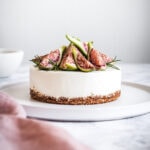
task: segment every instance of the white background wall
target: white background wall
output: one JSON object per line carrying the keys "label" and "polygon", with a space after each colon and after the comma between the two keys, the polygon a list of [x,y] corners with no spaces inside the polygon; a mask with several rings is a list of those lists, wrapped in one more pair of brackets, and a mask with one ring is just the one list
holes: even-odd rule
{"label": "white background wall", "polygon": [[53,49],[57,48],[64,44],[68,44],[68,42],[65,38],[65,34],[68,33],[78,37],[84,41],[93,40],[96,48],[112,56],[117,56],[124,62],[150,62],[150,0],[0,0],[0,47],[15,48],[19,48],[25,50],[25,55],[24,62],[28,62],[34,55],[46,53]]}

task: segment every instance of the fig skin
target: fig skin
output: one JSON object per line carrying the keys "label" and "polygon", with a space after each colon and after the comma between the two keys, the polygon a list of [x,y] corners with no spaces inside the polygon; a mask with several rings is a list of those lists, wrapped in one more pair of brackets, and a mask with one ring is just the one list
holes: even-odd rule
{"label": "fig skin", "polygon": [[72,64],[66,63],[67,69],[69,71],[74,71],[79,69],[77,67],[76,64]]}
{"label": "fig skin", "polygon": [[87,58],[90,62],[90,53],[93,48],[93,41],[89,41],[91,42],[88,42],[87,46],[88,44],[88,53]]}
{"label": "fig skin", "polygon": [[59,58],[57,62],[57,64],[58,66],[61,62],[63,54],[66,49],[66,46],[63,46],[59,48],[59,54],[60,52]]}
{"label": "fig skin", "polygon": [[87,52],[86,47],[87,47],[86,43],[81,42],[80,39],[73,37],[69,35],[66,35],[66,38],[77,47],[78,47],[78,48],[82,54],[86,57],[87,57]]}

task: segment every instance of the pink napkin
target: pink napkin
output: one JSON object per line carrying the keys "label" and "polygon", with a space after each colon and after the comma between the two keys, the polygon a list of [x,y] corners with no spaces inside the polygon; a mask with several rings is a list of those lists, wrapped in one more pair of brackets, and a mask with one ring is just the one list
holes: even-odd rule
{"label": "pink napkin", "polygon": [[22,106],[15,102],[11,97],[4,93],[0,92],[0,149],[5,150],[89,150],[89,148],[82,144],[71,136],[69,133],[62,129],[58,127],[56,127],[49,123],[45,121],[41,121],[33,119],[30,119],[26,118],[26,113]]}

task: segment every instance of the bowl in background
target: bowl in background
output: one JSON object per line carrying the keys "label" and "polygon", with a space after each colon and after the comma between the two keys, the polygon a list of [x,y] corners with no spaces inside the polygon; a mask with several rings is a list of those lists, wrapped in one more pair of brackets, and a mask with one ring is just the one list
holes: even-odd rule
{"label": "bowl in background", "polygon": [[4,48],[0,48],[0,77],[7,77],[11,75],[16,72],[20,65],[23,59],[24,54],[23,50],[9,49]]}

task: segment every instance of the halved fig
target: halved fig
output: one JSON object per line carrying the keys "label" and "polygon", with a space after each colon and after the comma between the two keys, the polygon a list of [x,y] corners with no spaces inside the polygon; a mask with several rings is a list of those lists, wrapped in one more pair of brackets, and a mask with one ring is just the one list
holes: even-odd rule
{"label": "halved fig", "polygon": [[45,54],[47,55],[39,56],[35,56],[35,58],[31,60],[31,61],[37,65],[35,66],[40,68],[38,69],[45,70],[49,70],[53,69],[54,66],[53,65],[49,63],[49,59],[47,59],[47,58],[49,54]]}
{"label": "halved fig", "polygon": [[48,55],[43,56],[41,61],[38,66],[40,69],[45,70],[52,70],[54,67],[54,63],[53,65],[50,61],[50,54],[46,54]]}
{"label": "halved fig", "polygon": [[77,38],[73,37],[69,35],[66,35],[66,38],[72,43],[79,48],[79,49],[84,56],[87,57],[87,52],[86,47],[88,47],[84,44],[87,44],[82,42]]}
{"label": "halved fig", "polygon": [[94,65],[85,58],[76,47],[74,48],[73,49],[73,54],[75,62],[77,66],[81,71],[85,72],[89,72],[95,70],[95,69]]}
{"label": "halved fig", "polygon": [[89,55],[89,59],[92,64],[94,65],[97,70],[102,69],[102,70],[106,69],[106,63],[103,59],[103,57],[102,57],[100,52],[92,48],[90,51]]}
{"label": "halved fig", "polygon": [[37,58],[36,62],[38,62],[37,66],[38,65],[40,69],[49,70],[55,69],[53,68],[59,65],[61,61],[62,55],[63,52],[66,47],[64,46],[61,47],[61,48],[51,51],[49,54],[39,57],[39,61]]}
{"label": "halved fig", "polygon": [[62,46],[61,48],[51,51],[49,55],[48,54],[48,58],[50,62],[51,63],[57,65],[59,65],[61,61],[62,55],[66,47],[67,46]]}
{"label": "halved fig", "polygon": [[105,62],[105,63],[109,63],[112,62],[113,58],[110,57],[103,53],[101,53],[101,56]]}
{"label": "halved fig", "polygon": [[77,66],[76,65],[73,57],[72,50],[74,46],[73,45],[69,45],[69,46],[66,50],[62,58],[62,60],[60,64],[59,68],[63,70],[71,70],[69,71],[73,70],[77,70]]}

